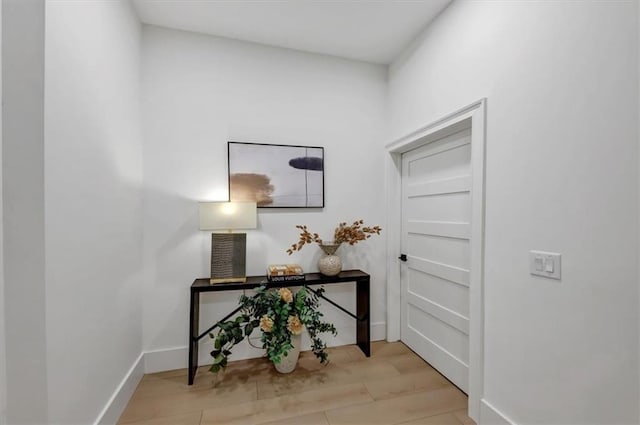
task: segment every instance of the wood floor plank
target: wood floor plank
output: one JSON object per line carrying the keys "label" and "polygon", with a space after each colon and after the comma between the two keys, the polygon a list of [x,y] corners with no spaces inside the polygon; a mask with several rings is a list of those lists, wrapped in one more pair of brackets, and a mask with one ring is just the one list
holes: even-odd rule
{"label": "wood floor plank", "polygon": [[461,423],[453,413],[445,413],[445,414],[427,417],[421,418],[407,422],[400,423],[402,425],[461,425]]}
{"label": "wood floor plank", "polygon": [[389,356],[386,360],[390,363],[401,373],[405,374],[410,373],[421,370],[429,369],[433,370],[432,366],[416,354],[412,352],[407,352],[409,353],[404,353],[393,356]]}
{"label": "wood floor plank", "polygon": [[382,400],[421,391],[427,391],[450,386],[452,384],[432,368],[419,371],[414,373],[395,376],[383,379],[372,379],[364,382],[365,386],[375,400]]}
{"label": "wood floor plank", "polygon": [[135,393],[119,420],[121,424],[157,418],[184,413],[197,411],[215,406],[226,406],[257,399],[257,391],[255,383],[251,383],[205,390],[163,395],[156,397],[138,397]]}
{"label": "wood floor plank", "polygon": [[223,385],[227,385],[243,383],[252,381],[251,379],[247,380],[228,380],[225,384],[221,378],[212,374],[201,376],[190,387],[187,383],[186,368],[185,374],[181,375],[157,377],[158,376],[145,376],[136,389],[136,397],[141,399],[147,397],[157,397],[165,395],[214,389]]}
{"label": "wood floor plank", "polygon": [[257,424],[281,420],[337,408],[371,402],[372,399],[363,384],[359,383],[342,386],[308,391],[302,393],[238,404],[230,406],[204,410],[201,420],[201,425],[218,424]]}
{"label": "wood floor plank", "polygon": [[270,422],[263,423],[262,425],[329,425],[329,424],[325,415],[324,412],[316,412],[318,413],[306,414],[308,415],[297,416],[287,419]]}
{"label": "wood floor plank", "polygon": [[453,386],[434,390],[415,393],[365,404],[330,410],[326,412],[330,425],[349,424],[359,423],[372,425],[379,424],[383,425],[390,424],[396,424],[425,417],[446,413],[465,408],[467,404],[467,397],[459,390]]}
{"label": "wood floor plank", "polygon": [[371,351],[372,357],[379,358],[381,357],[396,356],[401,354],[412,353],[411,349],[407,347],[407,346],[400,342],[396,342],[388,343],[384,341],[376,341],[371,343]]}
{"label": "wood floor plank", "polygon": [[210,372],[205,375],[198,378],[198,380],[202,379],[210,382],[213,386],[218,387],[255,382],[275,376],[280,374],[275,369],[272,363],[265,358],[245,360],[235,362],[231,362],[225,370],[215,374]]}
{"label": "wood floor plank", "polygon": [[264,399],[316,389],[362,382],[366,379],[387,378],[400,375],[396,369],[386,361],[371,360],[364,362],[355,362],[336,365],[331,363],[325,368],[308,373],[301,373],[298,369],[295,374],[274,376],[272,379],[257,381],[258,399]]}
{"label": "wood floor plank", "polygon": [[128,424],[132,425],[199,425],[201,420],[202,410],[191,412],[183,414],[166,416],[141,421],[131,422]]}

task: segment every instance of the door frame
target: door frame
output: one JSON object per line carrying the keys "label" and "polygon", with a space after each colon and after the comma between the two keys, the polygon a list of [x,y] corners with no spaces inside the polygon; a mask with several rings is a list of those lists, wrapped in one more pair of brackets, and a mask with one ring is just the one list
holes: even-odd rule
{"label": "door frame", "polygon": [[385,168],[386,182],[387,228],[392,230],[387,233],[387,341],[398,341],[401,335],[401,263],[397,257],[401,253],[402,203],[402,154],[446,136],[467,128],[471,127],[471,157],[472,179],[471,204],[471,249],[469,333],[469,416],[478,423],[480,415],[480,402],[483,396],[484,366],[484,244],[485,190],[486,99],[483,98],[446,116],[407,134],[393,141],[385,146],[388,153]]}

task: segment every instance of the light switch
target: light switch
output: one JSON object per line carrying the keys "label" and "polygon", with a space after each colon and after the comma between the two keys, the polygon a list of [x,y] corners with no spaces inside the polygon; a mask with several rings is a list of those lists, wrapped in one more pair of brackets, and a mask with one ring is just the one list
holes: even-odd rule
{"label": "light switch", "polygon": [[534,260],[535,262],[535,270],[538,271],[543,271],[543,263],[544,261],[542,257],[540,256],[536,256]]}
{"label": "light switch", "polygon": [[545,261],[545,272],[549,273],[553,273],[554,269],[554,262],[552,258],[546,258]]}
{"label": "light switch", "polygon": [[529,253],[530,274],[560,280],[561,278],[561,254],[557,253],[531,250]]}

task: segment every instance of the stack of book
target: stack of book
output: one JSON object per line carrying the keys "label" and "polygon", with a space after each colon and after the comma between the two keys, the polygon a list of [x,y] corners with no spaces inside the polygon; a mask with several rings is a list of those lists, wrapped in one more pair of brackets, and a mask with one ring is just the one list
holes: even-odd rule
{"label": "stack of book", "polygon": [[273,282],[294,281],[304,281],[305,277],[304,273],[302,269],[299,265],[295,264],[283,264],[281,265],[269,265],[267,268],[267,276],[268,280]]}

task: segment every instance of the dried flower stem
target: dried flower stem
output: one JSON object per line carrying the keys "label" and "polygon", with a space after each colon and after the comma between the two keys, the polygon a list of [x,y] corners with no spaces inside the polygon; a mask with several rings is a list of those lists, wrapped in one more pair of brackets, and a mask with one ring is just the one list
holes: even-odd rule
{"label": "dried flower stem", "polygon": [[[350,245],[354,245],[359,242],[367,239],[374,235],[379,235],[382,229],[378,226],[368,227],[364,225],[364,220],[355,220],[351,226],[344,222],[339,223],[334,232],[334,244],[348,243]],[[310,233],[306,225],[298,225],[295,227],[301,230],[300,234],[299,241],[293,244],[286,250],[290,256],[295,251],[299,251],[307,244],[311,243],[324,244],[318,233]]]}

